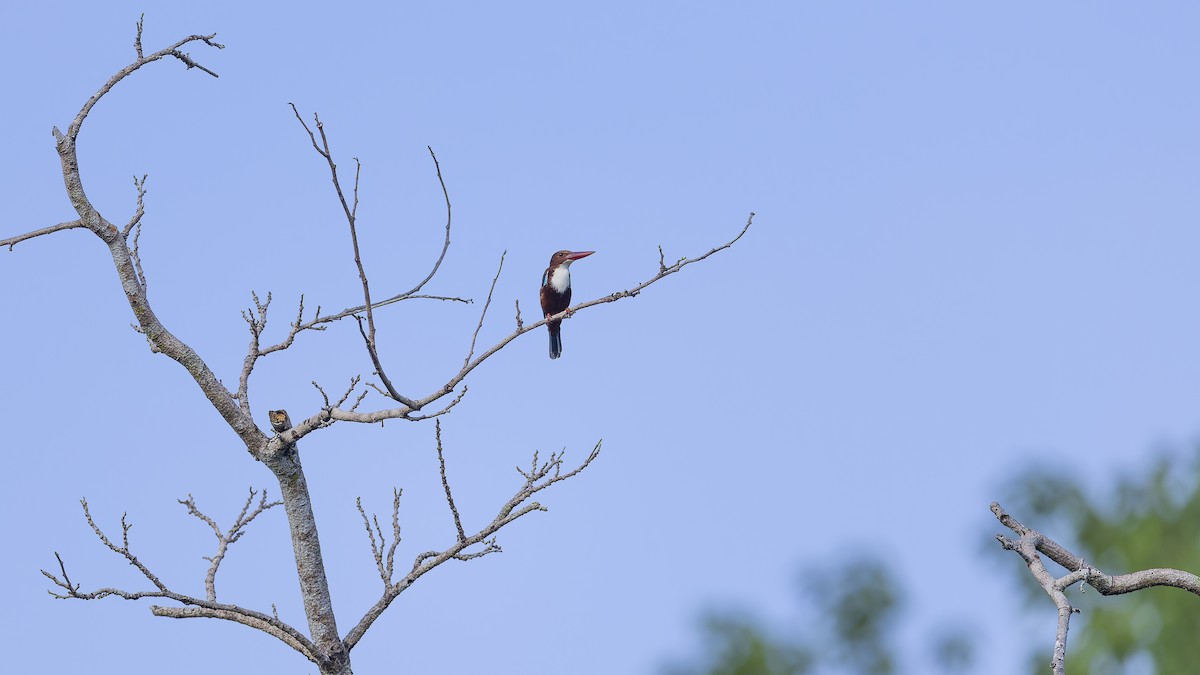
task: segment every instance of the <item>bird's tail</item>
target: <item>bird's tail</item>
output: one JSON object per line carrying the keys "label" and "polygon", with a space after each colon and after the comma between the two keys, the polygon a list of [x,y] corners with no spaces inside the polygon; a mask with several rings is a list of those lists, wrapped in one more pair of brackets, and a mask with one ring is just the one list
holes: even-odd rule
{"label": "bird's tail", "polygon": [[549,355],[551,359],[555,359],[559,358],[562,352],[561,329],[560,325],[548,325],[550,336],[549,341]]}

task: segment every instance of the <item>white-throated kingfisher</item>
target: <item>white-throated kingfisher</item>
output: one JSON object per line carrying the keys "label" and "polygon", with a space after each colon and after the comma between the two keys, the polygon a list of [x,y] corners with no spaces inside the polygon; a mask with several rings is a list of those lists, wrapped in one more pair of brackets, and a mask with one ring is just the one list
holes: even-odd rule
{"label": "white-throated kingfisher", "polygon": [[[569,267],[574,261],[592,255],[594,251],[573,252],[569,250],[560,250],[552,255],[549,266],[544,272],[540,294],[540,302],[546,319],[569,308],[571,297],[571,285]],[[562,352],[561,331],[561,319],[546,323],[550,336],[549,353],[550,359],[558,359]]]}

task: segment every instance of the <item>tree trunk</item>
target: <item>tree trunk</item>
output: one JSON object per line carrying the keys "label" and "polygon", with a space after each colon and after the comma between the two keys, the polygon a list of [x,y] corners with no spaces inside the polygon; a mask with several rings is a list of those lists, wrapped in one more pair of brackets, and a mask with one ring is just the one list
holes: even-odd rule
{"label": "tree trunk", "polygon": [[294,445],[266,462],[279,481],[282,499],[289,523],[301,592],[312,640],[325,660],[320,666],[321,675],[352,675],[349,656],[338,633],[322,557],[316,523],[298,452]]}

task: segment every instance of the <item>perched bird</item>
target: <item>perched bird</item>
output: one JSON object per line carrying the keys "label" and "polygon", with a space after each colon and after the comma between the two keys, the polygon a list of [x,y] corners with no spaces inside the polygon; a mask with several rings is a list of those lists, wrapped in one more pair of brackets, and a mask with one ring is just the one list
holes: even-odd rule
{"label": "perched bird", "polygon": [[[571,287],[569,267],[574,261],[592,255],[594,251],[573,252],[568,250],[562,250],[553,254],[549,266],[544,273],[540,293],[541,307],[546,318],[564,311],[570,306],[571,294]],[[550,336],[549,355],[552,360],[558,358],[562,353],[561,330],[561,319],[546,323]]]}

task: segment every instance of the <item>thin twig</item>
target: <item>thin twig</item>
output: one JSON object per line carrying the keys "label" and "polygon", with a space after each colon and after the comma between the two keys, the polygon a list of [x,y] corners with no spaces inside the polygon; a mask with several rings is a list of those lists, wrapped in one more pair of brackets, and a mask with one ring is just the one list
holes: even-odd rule
{"label": "thin twig", "polygon": [[5,239],[0,239],[0,246],[8,246],[10,252],[16,244],[40,236],[60,231],[84,227],[86,226],[81,219],[64,222],[49,227],[43,228]]}
{"label": "thin twig", "polygon": [[[356,499],[356,506],[363,520],[365,529],[368,535],[373,558],[376,564],[378,573],[386,588],[390,586],[394,567],[394,554],[400,540],[399,508],[402,491],[393,488],[392,527],[393,533],[392,540],[385,553],[382,547],[387,543],[380,526],[377,517],[373,517],[375,527],[372,531],[372,519],[369,519],[361,502],[361,497]],[[378,544],[376,539],[378,535]]]}
{"label": "thin twig", "polygon": [[139,17],[139,19],[136,24],[136,35],[134,44],[136,53],[139,58],[143,57],[142,39],[144,16],[143,12]]}
{"label": "thin twig", "polygon": [[401,538],[401,529],[399,521],[399,516],[400,500],[402,492],[397,488],[393,488],[393,497],[392,518],[393,536],[386,555],[385,569],[387,581],[389,584],[392,577],[394,569],[394,555]]}
{"label": "thin twig", "polygon": [[[301,294],[299,301],[299,307],[296,320],[290,326],[287,336],[280,342],[274,345],[264,348],[259,351],[258,355],[262,356],[286,349],[292,345],[296,335],[304,330],[310,330],[323,331],[327,327],[308,324],[303,324],[304,304],[305,295]],[[318,304],[316,316],[319,318],[321,309]]]}
{"label": "thin twig", "polygon": [[436,418],[446,414],[462,401],[469,389],[465,383],[460,393],[447,405],[435,413],[422,415],[408,415],[405,419],[415,422]]}
{"label": "thin twig", "polygon": [[452,217],[452,209],[450,200],[437,157],[431,146],[426,146],[435,165],[435,171],[443,193],[446,210],[445,236],[442,250],[428,275],[414,287],[405,293],[401,294],[400,298],[412,296],[422,289],[435,275],[439,269],[444,259],[450,243],[450,237]]}
{"label": "thin twig", "polygon": [[506,250],[502,253],[497,272],[493,279],[484,305],[482,310],[478,324],[473,334],[468,356],[464,360],[463,368],[468,365],[474,353],[477,338],[479,333],[483,326],[487,311],[489,307],[496,284],[503,268],[504,260],[507,252]]}
{"label": "thin twig", "polygon": [[142,230],[142,223],[140,219],[136,222],[136,227],[134,232],[130,254],[136,270],[137,277],[144,293],[148,294],[148,282],[143,269],[140,257],[139,243]]}
{"label": "thin twig", "polygon": [[148,179],[148,174],[144,174],[140,181],[135,175],[133,180],[137,194],[137,207],[135,213],[122,230],[122,237],[127,239],[131,231],[135,225],[139,225],[144,213],[144,198],[147,191],[145,187],[146,180]]}
{"label": "thin twig", "polygon": [[362,505],[361,496],[356,498],[356,506],[359,511],[363,521],[366,532],[368,535],[373,559],[375,560],[379,574],[385,586],[390,584],[390,578],[386,573],[383,561],[383,555],[378,546],[383,543],[381,533],[379,543],[377,544],[375,533],[372,529],[370,520],[367,515]]}
{"label": "thin twig", "polygon": [[456,508],[446,474],[445,462],[441,437],[440,420],[436,420],[435,423],[436,444],[439,463],[439,469],[444,489],[458,535],[458,542],[464,541],[466,537],[457,508]]}

